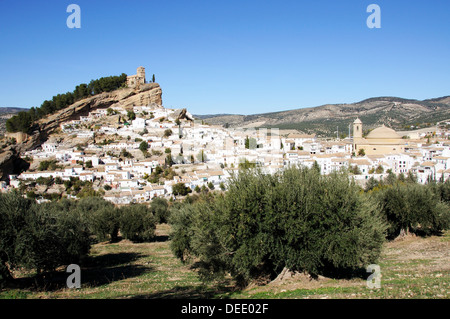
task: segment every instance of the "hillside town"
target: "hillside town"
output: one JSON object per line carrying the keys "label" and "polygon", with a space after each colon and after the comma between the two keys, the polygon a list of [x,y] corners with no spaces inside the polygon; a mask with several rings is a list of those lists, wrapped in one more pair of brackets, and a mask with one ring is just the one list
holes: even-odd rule
{"label": "hillside town", "polygon": [[[371,178],[380,181],[390,174],[401,175],[415,174],[418,182],[424,184],[432,180],[444,181],[450,178],[450,147],[448,122],[417,131],[397,132],[383,125],[368,132],[359,118],[348,124],[353,129],[346,138],[319,138],[314,134],[303,134],[298,131],[256,128],[231,128],[226,125],[210,125],[201,120],[197,120],[185,109],[170,109],[152,101],[146,105],[122,107],[119,103],[106,108],[96,108],[76,119],[63,122],[44,144],[33,150],[24,152],[21,157],[31,163],[29,169],[19,175],[9,174],[9,182],[1,181],[2,192],[17,188],[27,189],[27,185],[44,185],[39,193],[29,192],[39,201],[47,201],[49,194],[62,194],[74,180],[89,184],[93,192],[97,192],[107,200],[119,205],[123,204],[147,202],[158,196],[173,199],[184,193],[173,188],[182,185],[186,192],[198,192],[202,190],[226,190],[227,179],[242,167],[259,167],[263,172],[271,174],[292,165],[319,167],[322,174],[328,174],[334,171],[345,170],[362,186]],[[139,67],[136,75],[128,76],[127,81],[129,87],[145,86],[145,68]],[[77,197],[67,192],[67,197]]]}
{"label": "hillside town", "polygon": [[[175,198],[172,187],[182,182],[191,192],[198,188],[225,189],[228,178],[243,165],[258,166],[265,172],[272,173],[291,165],[319,166],[322,174],[328,174],[334,170],[349,169],[354,179],[363,185],[370,177],[381,180],[391,172],[397,175],[412,173],[416,175],[420,183],[426,183],[431,180],[447,180],[450,175],[450,151],[449,132],[445,129],[433,128],[420,132],[411,132],[402,136],[393,130],[383,126],[375,129],[363,137],[363,123],[357,118],[353,124],[353,137],[344,139],[318,139],[314,134],[310,135],[290,132],[285,134],[276,129],[236,129],[210,125],[196,120],[185,110],[169,109],[156,104],[145,106],[135,106],[132,111],[118,107],[94,110],[87,115],[62,124],[55,138],[45,143],[38,149],[24,153],[22,157],[32,159],[33,163],[52,160],[56,165],[55,170],[34,168],[18,175],[10,175],[9,184],[2,182],[2,191],[20,187],[21,183],[46,178],[58,178],[63,181],[77,179],[94,183],[97,189],[105,189],[104,198],[116,204],[140,203],[148,201],[155,197]],[[168,166],[175,168],[172,178],[151,182],[148,177],[157,170]],[[76,147],[67,140],[76,141]]]}

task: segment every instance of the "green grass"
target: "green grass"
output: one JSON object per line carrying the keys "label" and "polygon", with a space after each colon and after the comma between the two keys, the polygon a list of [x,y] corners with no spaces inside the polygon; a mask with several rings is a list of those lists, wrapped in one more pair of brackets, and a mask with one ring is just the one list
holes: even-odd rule
{"label": "green grass", "polygon": [[188,264],[184,264],[172,255],[166,237],[170,229],[168,225],[159,225],[157,230],[161,239],[154,242],[137,244],[124,240],[113,244],[103,243],[94,245],[88,258],[83,262],[81,275],[82,289],[65,289],[65,281],[68,275],[61,268],[54,279],[57,284],[48,285],[45,289],[33,287],[34,274],[24,274],[17,280],[16,287],[0,290],[0,299],[52,298],[91,299],[144,298],[202,298],[279,299],[314,298],[318,299],[347,298],[355,299],[380,298],[393,298],[397,299],[412,298],[422,299],[429,298],[437,298],[448,299],[450,288],[449,253],[449,231],[442,237],[419,238],[411,238],[401,241],[386,243],[382,257],[379,262],[381,270],[381,289],[369,289],[365,278],[340,279],[324,278],[314,281],[289,279],[278,284],[273,283],[265,286],[257,286],[242,290],[236,290],[230,281],[220,284],[205,284],[200,281],[196,273]]}

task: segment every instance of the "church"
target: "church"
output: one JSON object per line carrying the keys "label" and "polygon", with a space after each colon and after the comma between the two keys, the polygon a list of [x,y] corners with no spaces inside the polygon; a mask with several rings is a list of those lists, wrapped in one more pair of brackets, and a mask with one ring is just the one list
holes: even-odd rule
{"label": "church", "polygon": [[355,154],[358,154],[359,150],[363,149],[366,155],[373,155],[396,154],[404,152],[404,150],[406,143],[398,133],[384,125],[373,130],[365,137],[363,137],[362,121],[358,118],[353,123],[353,147]]}

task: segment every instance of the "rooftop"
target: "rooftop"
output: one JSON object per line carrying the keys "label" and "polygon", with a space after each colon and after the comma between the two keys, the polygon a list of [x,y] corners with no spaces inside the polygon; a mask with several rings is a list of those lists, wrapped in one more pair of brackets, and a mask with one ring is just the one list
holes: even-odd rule
{"label": "rooftop", "polygon": [[372,131],[367,135],[366,139],[401,139],[401,136],[395,132],[395,130],[389,128],[383,125],[383,126],[377,128]]}

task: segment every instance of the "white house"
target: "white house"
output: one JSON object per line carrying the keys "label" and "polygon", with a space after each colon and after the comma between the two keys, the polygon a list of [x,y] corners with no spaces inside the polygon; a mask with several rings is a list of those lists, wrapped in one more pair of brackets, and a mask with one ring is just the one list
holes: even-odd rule
{"label": "white house", "polygon": [[93,172],[83,172],[85,173],[80,173],[79,178],[82,181],[86,181],[93,182],[95,180],[95,176]]}
{"label": "white house", "polygon": [[146,126],[146,120],[142,118],[136,118],[136,119],[132,121],[132,129],[141,130],[145,128]]}
{"label": "white house", "polygon": [[126,187],[133,188],[137,188],[139,186],[139,182],[137,180],[131,179],[119,179],[117,182],[121,188],[128,188]]}
{"label": "white house", "polygon": [[57,143],[45,143],[41,145],[43,152],[54,153],[57,149]]}

